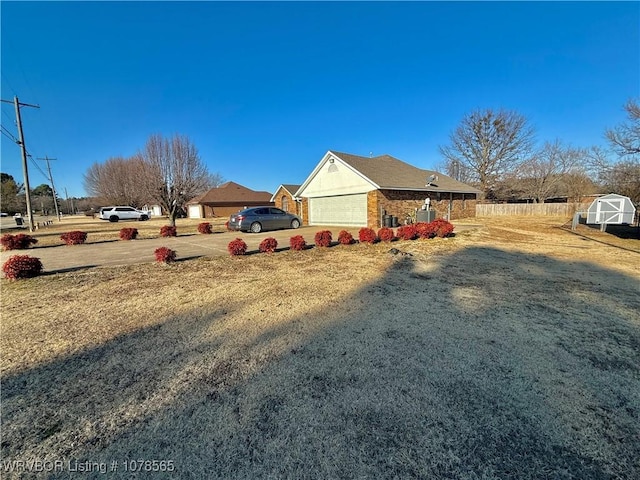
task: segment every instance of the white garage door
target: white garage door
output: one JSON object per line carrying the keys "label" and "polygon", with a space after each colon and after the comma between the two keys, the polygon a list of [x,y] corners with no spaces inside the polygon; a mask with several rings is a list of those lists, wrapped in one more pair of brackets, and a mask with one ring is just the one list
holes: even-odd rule
{"label": "white garage door", "polygon": [[349,195],[325,197],[309,198],[309,221],[310,225],[356,226],[367,226],[367,194]]}
{"label": "white garage door", "polygon": [[201,212],[200,205],[189,205],[188,208],[188,217],[193,219],[194,218],[201,218]]}

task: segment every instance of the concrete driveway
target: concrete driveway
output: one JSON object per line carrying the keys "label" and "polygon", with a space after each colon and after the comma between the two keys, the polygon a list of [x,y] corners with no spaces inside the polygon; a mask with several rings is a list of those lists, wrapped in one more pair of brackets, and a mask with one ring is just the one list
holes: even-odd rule
{"label": "concrete driveway", "polygon": [[[227,248],[228,243],[235,238],[241,238],[247,243],[248,251],[257,251],[263,238],[272,237],[278,241],[279,248],[289,247],[289,239],[295,235],[303,235],[308,245],[313,245],[315,233],[322,228],[316,227],[301,227],[296,230],[280,230],[253,234],[238,232],[215,233],[208,235],[200,234],[180,235],[176,237],[145,239],[139,239],[128,241],[116,240],[69,246],[36,246],[27,250],[16,250],[0,252],[2,264],[11,256],[17,254],[38,257],[42,262],[46,273],[101,266],[111,266],[155,262],[154,252],[156,248],[165,246],[176,251],[178,259],[195,258],[203,256],[213,257],[229,255]],[[336,235],[345,227],[326,227]],[[357,238],[358,229],[347,229]]]}
{"label": "concrete driveway", "polygon": [[[11,256],[17,254],[38,257],[42,261],[45,272],[57,272],[101,266],[112,266],[155,262],[154,252],[157,247],[165,246],[176,251],[178,260],[205,256],[210,257],[229,255],[227,248],[228,243],[235,238],[242,238],[247,244],[249,252],[258,250],[260,242],[265,238],[272,237],[277,240],[279,248],[289,248],[289,238],[295,235],[303,235],[308,245],[313,245],[316,232],[327,229],[332,232],[335,242],[339,231],[346,229],[357,239],[359,228],[304,226],[296,230],[280,230],[254,234],[238,232],[215,233],[208,235],[200,234],[180,235],[176,237],[145,239],[140,239],[128,241],[116,240],[69,246],[47,246],[31,248],[27,250],[17,250],[0,252],[2,264]],[[476,226],[456,225],[455,231],[459,232]]]}

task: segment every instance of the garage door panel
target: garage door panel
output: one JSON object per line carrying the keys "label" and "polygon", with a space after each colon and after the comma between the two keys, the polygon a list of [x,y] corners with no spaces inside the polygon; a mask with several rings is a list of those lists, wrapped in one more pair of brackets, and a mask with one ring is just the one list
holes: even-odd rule
{"label": "garage door panel", "polygon": [[191,218],[201,218],[201,212],[200,205],[189,205],[188,208],[188,217]]}
{"label": "garage door panel", "polygon": [[309,198],[309,224],[314,225],[356,226],[367,226],[367,194],[365,194]]}

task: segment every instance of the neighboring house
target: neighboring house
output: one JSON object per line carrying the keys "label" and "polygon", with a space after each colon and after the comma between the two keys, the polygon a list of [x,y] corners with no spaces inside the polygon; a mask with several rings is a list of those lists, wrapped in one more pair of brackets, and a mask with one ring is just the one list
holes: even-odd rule
{"label": "neighboring house", "polygon": [[147,205],[143,206],[142,210],[146,210],[150,211],[152,216],[155,217],[159,217],[163,215],[162,208],[161,206],[156,204],[151,204],[153,205]]}
{"label": "neighboring house", "polygon": [[216,188],[213,188],[204,194],[187,202],[188,218],[202,218],[225,217],[237,212],[245,207],[273,205],[271,198],[271,193],[262,191],[255,191],[233,182],[228,182]]}
{"label": "neighboring house", "polygon": [[275,194],[271,197],[271,201],[274,202],[275,206],[287,212],[295,214],[302,217],[302,201],[295,196],[296,191],[300,188],[299,184],[295,185],[291,184],[281,184],[276,190]]}
{"label": "neighboring house", "polygon": [[381,226],[384,213],[396,217],[400,224],[415,215],[416,210],[421,208],[428,197],[437,217],[452,219],[475,216],[475,207],[479,190],[435,171],[420,169],[388,155],[377,156],[371,158],[336,152],[328,151],[305,181],[295,193],[293,197],[301,199],[303,223],[311,225],[364,226],[376,228]]}

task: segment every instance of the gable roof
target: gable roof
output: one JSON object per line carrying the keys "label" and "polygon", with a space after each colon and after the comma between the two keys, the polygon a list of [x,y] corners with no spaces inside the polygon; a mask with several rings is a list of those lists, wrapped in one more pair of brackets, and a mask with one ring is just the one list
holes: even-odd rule
{"label": "gable roof", "polygon": [[278,192],[281,188],[285,190],[293,197],[294,195],[300,187],[302,185],[298,184],[281,184],[276,190],[274,194],[271,198],[272,203],[273,202],[275,201],[275,197]]}
{"label": "gable roof", "polygon": [[[444,192],[477,194],[482,192],[477,189],[436,171],[417,168],[390,155],[384,155],[373,157],[364,157],[340,152],[328,151],[314,171],[296,193],[300,192],[311,180],[323,165],[331,158],[339,160],[378,189],[406,190],[430,192]],[[438,178],[428,184],[428,178],[433,175]]]}
{"label": "gable roof", "polygon": [[271,203],[271,193],[263,191],[255,191],[234,182],[229,181],[216,188],[213,188],[204,194],[191,200],[188,204],[208,204],[241,203],[253,203],[257,202],[266,203]]}

